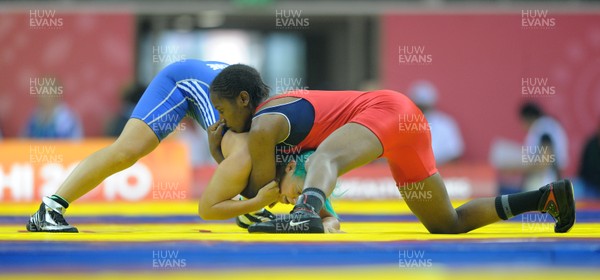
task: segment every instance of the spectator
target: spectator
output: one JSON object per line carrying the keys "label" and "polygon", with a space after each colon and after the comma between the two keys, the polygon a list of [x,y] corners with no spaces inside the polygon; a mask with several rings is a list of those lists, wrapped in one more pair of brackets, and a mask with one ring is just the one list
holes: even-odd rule
{"label": "spectator", "polygon": [[521,108],[520,115],[521,122],[528,131],[522,149],[522,161],[525,173],[522,192],[536,189],[543,185],[559,179],[561,172],[567,165],[568,140],[565,132],[561,125],[553,118],[544,114],[541,108],[534,103],[529,102],[524,104]]}
{"label": "spectator", "polygon": [[600,124],[598,129],[592,137],[590,137],[585,146],[582,153],[579,174],[580,178],[583,182],[585,195],[586,198],[600,198]]}
{"label": "spectator", "polygon": [[68,107],[62,100],[62,90],[60,91],[49,91],[49,94],[38,94],[37,97],[38,104],[28,122],[24,135],[25,137],[34,138],[76,139],[83,138],[83,130],[80,122],[75,113],[71,111]]}
{"label": "spectator", "polygon": [[410,91],[410,97],[421,110],[424,114],[431,127],[432,147],[437,166],[459,159],[462,155],[464,150],[464,145],[460,130],[454,119],[448,115],[436,109],[437,97],[437,90],[434,85],[427,81],[418,81],[411,86]]}

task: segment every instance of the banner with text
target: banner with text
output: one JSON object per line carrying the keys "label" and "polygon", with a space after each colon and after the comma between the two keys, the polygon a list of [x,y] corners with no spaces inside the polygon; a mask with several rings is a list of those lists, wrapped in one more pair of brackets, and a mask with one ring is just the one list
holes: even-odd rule
{"label": "banner with text", "polygon": [[[76,142],[60,141],[11,140],[0,142],[0,201],[21,202],[39,201],[43,196],[52,194],[56,191],[79,162],[96,151],[111,144],[113,139],[96,139]],[[175,141],[163,141],[157,149],[130,167],[109,177],[93,190],[82,197],[80,201],[121,201],[164,200],[182,200],[191,198],[191,182],[192,174],[186,147],[182,143]],[[88,176],[94,176],[93,172]]]}

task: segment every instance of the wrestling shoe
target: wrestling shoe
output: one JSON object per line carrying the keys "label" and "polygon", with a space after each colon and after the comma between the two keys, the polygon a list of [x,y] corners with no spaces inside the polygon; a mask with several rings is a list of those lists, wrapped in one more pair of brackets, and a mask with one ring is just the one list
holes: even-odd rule
{"label": "wrestling shoe", "polygon": [[26,229],[31,232],[78,232],[77,228],[72,226],[67,223],[63,216],[65,210],[63,206],[48,197],[43,197],[42,202],[38,211],[30,217],[30,219],[26,226]]}
{"label": "wrestling shoe", "polygon": [[572,184],[569,180],[565,179],[551,183],[540,188],[540,191],[544,192],[538,206],[539,211],[550,214],[556,222],[554,231],[557,233],[565,233],[569,231],[575,222],[575,204]]}
{"label": "wrestling shoe", "polygon": [[275,219],[270,221],[252,224],[248,228],[249,233],[324,233],[324,228],[320,216],[315,212],[313,207],[307,204],[301,204],[295,206],[293,210],[287,215],[277,215]]}
{"label": "wrestling shoe", "polygon": [[277,217],[269,211],[265,209],[252,213],[250,213],[242,215],[236,217],[236,224],[240,227],[246,229],[251,225],[257,223],[270,221],[275,219]]}

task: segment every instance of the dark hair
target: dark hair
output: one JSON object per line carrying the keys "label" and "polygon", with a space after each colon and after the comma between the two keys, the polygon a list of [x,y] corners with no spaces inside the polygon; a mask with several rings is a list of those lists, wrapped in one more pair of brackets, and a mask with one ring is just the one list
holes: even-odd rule
{"label": "dark hair", "polygon": [[241,64],[234,64],[223,69],[215,78],[211,84],[210,89],[211,94],[216,93],[219,97],[229,99],[229,100],[237,98],[242,90],[249,93],[250,97],[250,104],[255,108],[265,99],[269,96],[269,88],[263,81],[258,71],[250,66]]}
{"label": "dark hair", "polygon": [[536,119],[540,117],[544,114],[542,110],[537,104],[530,102],[523,104],[520,111],[520,115],[522,118],[529,119]]}

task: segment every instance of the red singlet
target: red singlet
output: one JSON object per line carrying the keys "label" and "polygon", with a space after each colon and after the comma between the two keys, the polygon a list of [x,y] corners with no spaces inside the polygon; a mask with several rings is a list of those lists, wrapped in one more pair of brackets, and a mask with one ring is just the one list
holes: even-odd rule
{"label": "red singlet", "polygon": [[437,172],[431,144],[431,138],[429,125],[423,114],[413,102],[403,94],[389,90],[380,90],[368,92],[350,91],[329,91],[303,90],[301,91],[293,91],[273,97],[261,104],[257,110],[261,109],[262,105],[272,100],[287,97],[294,97],[304,99],[311,103],[315,111],[314,123],[309,135],[297,145],[303,149],[315,149],[335,130],[348,123],[355,123],[365,126],[377,136],[383,147],[384,152],[381,157],[387,158],[394,179],[399,186],[420,181],[427,178]]}

